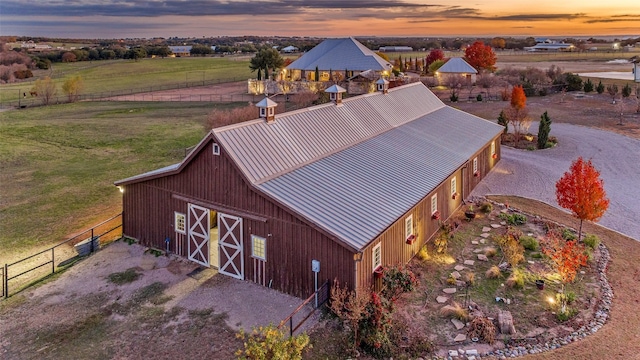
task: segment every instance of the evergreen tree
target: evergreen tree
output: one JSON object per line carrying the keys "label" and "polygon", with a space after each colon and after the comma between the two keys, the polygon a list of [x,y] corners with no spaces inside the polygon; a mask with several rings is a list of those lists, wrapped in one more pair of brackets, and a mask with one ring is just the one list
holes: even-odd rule
{"label": "evergreen tree", "polygon": [[262,80],[262,72],[260,68],[259,67],[257,74],[257,80],[260,81]]}
{"label": "evergreen tree", "polygon": [[602,94],[604,92],[605,88],[605,87],[600,80],[598,86],[597,84],[596,90],[598,94]]}
{"label": "evergreen tree", "polygon": [[594,86],[590,79],[586,79],[588,80],[584,83],[583,89],[585,93],[588,93],[593,91],[594,90]]}
{"label": "evergreen tree", "polygon": [[502,110],[499,115],[498,120],[498,124],[504,126],[504,133],[502,134],[507,134],[508,132],[508,124],[509,122],[505,113],[504,114],[504,110]]}
{"label": "evergreen tree", "polygon": [[546,110],[541,116],[538,133],[538,138],[537,143],[538,149],[542,149],[546,148],[547,143],[550,131],[550,126],[552,121],[548,115]]}

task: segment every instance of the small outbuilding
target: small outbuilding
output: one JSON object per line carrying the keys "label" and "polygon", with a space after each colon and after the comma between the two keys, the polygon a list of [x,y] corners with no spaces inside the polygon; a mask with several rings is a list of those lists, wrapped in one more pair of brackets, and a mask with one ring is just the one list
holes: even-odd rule
{"label": "small outbuilding", "polygon": [[436,77],[438,78],[439,84],[446,84],[448,77],[455,76],[464,78],[466,82],[475,83],[478,71],[472,66],[463,59],[464,58],[455,57],[451,58],[439,68],[436,72]]}
{"label": "small outbuilding", "polygon": [[263,101],[255,110],[259,119],[213,129],[180,163],[115,182],[123,192],[123,234],[147,246],[168,250],[205,267],[216,267],[220,274],[252,282],[303,298],[314,292],[314,274],[322,281],[336,279],[354,289],[369,288],[377,283],[376,272],[384,265],[406,263],[438,232],[441,222],[449,218],[468,195],[500,160],[500,136],[503,126],[447,106],[420,82],[389,89],[381,80],[378,92],[341,99],[342,87],[331,89],[335,102],[275,115],[272,101]]}

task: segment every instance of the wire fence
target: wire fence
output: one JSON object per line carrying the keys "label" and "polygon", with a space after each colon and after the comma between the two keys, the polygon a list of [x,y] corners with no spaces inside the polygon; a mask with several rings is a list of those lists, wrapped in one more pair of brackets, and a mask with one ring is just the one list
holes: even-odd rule
{"label": "wire fence", "polygon": [[104,221],[80,233],[49,248],[14,262],[5,264],[0,272],[2,283],[2,297],[7,298],[44,278],[71,265],[77,260],[98,250],[101,246],[114,241],[122,237],[122,213]]}

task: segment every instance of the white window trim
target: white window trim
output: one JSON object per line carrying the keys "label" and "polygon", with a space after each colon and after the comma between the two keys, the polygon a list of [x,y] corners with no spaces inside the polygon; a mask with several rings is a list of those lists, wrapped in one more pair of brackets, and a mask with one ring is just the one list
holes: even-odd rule
{"label": "white window trim", "polygon": [[473,173],[476,174],[474,173],[478,172],[478,159],[476,156],[473,160]]}
{"label": "white window trim", "polygon": [[[379,243],[373,247],[372,255],[372,259],[373,271],[374,271],[379,267],[382,265],[382,258],[381,243]],[[379,254],[380,254],[378,263],[376,263],[376,251],[378,251],[379,249]]]}
{"label": "white window trim", "polygon": [[[176,232],[182,234],[186,234],[186,215],[183,213],[178,212],[174,212],[174,228]],[[178,220],[181,216],[182,218],[182,230],[180,230],[180,228]]]}
{"label": "white window trim", "polygon": [[431,198],[431,213],[432,215],[437,212],[437,195],[433,195]]}
{"label": "white window trim", "polygon": [[[409,238],[412,235],[414,235],[414,227],[413,220],[413,216],[412,214],[405,218],[405,238]],[[407,230],[407,229],[410,229],[408,233]],[[409,226],[410,224],[410,228]]]}
{"label": "white window trim", "polygon": [[220,155],[220,148],[219,144],[215,143],[212,144],[212,149],[213,155]]}
{"label": "white window trim", "polygon": [[[252,234],[251,237],[251,257],[265,261],[266,261],[267,251],[267,242],[266,238],[258,236]],[[259,240],[263,241],[264,247],[264,256],[259,256],[255,254],[255,240]]]}
{"label": "white window trim", "polygon": [[492,141],[491,146],[491,156],[495,155],[496,154],[496,150],[495,141]]}
{"label": "white window trim", "polygon": [[455,175],[451,180],[451,195],[454,196],[457,192],[457,178]]}

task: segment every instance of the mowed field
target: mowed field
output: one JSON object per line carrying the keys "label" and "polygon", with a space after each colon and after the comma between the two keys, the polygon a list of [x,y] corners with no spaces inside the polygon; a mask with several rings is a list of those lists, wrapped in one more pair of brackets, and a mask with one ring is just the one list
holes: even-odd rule
{"label": "mowed field", "polygon": [[121,196],[113,181],[178,162],[185,156],[185,148],[195,145],[205,135],[204,120],[213,108],[234,106],[238,104],[186,103],[82,102],[78,103],[0,112],[0,182],[2,189],[0,200],[0,264],[62,240],[69,235],[89,227],[121,211]]}

